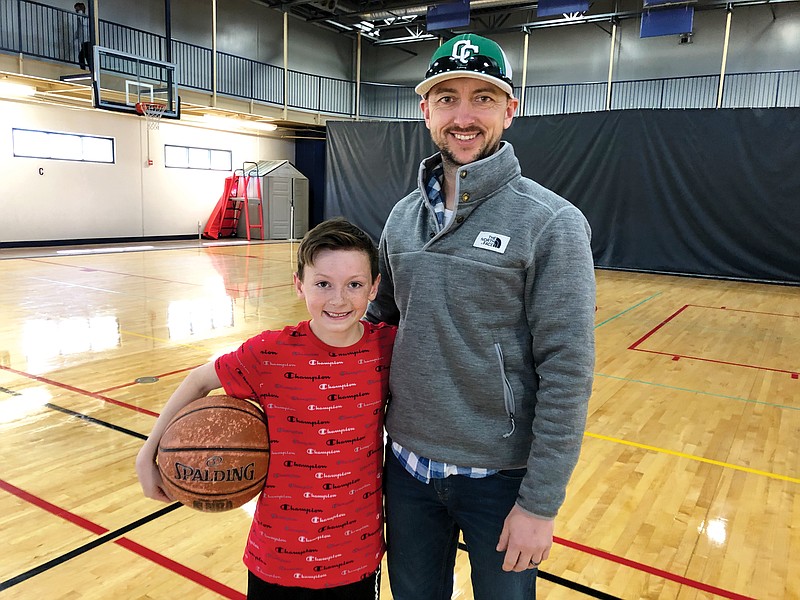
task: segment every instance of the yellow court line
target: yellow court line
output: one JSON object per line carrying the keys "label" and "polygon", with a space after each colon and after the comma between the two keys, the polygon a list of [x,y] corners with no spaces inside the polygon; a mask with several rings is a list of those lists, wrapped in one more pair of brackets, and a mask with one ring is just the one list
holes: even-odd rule
{"label": "yellow court line", "polygon": [[797,478],[754,469],[733,464],[675,451],[610,437],[598,434],[588,432],[584,432],[585,436],[630,446],[659,453],[667,454],[696,461],[741,471],[766,477],[800,484],[800,478]]}

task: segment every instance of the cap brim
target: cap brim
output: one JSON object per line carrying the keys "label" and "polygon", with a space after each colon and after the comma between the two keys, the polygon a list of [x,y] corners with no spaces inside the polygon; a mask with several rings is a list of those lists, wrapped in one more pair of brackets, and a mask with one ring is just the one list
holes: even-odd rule
{"label": "cap brim", "polygon": [[440,82],[451,79],[460,78],[470,78],[482,80],[492,84],[502,90],[513,98],[513,88],[505,82],[495,77],[481,73],[470,71],[455,70],[442,73],[433,76],[423,81],[415,87],[415,92],[419,95],[424,97],[430,90],[434,86]]}

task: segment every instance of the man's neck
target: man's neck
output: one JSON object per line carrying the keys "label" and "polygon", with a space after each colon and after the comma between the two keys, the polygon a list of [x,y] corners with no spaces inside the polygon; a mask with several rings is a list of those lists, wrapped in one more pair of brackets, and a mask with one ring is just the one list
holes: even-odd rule
{"label": "man's neck", "polygon": [[454,210],[455,205],[456,177],[456,172],[458,168],[458,165],[448,165],[446,162],[443,166],[442,196],[447,210]]}
{"label": "man's neck", "polygon": [[[443,154],[442,156],[443,179],[442,182],[442,196],[447,210],[454,210],[456,202],[456,190],[457,172],[459,168],[467,165],[460,165],[447,159]],[[500,149],[500,143],[498,146],[488,156],[495,154]]]}

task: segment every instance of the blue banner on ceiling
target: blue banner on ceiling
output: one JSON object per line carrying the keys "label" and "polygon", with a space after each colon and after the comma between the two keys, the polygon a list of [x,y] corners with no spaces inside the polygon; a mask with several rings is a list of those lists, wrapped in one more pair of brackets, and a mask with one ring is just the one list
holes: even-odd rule
{"label": "blue banner on ceiling", "polygon": [[470,21],[470,7],[469,0],[456,0],[458,1],[444,3],[428,7],[426,18],[426,26],[428,32],[433,31],[468,26]]}
{"label": "blue banner on ceiling", "polygon": [[640,32],[640,38],[652,37],[677,34],[692,33],[693,25],[694,6],[682,6],[673,8],[661,8],[643,12],[642,16]]}
{"label": "blue banner on ceiling", "polygon": [[539,0],[537,8],[537,17],[577,13],[588,12],[589,5],[588,0]]}

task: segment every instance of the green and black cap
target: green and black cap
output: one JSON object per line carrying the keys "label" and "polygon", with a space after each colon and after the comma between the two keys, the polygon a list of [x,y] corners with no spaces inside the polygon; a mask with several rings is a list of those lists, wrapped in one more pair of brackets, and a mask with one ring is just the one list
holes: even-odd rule
{"label": "green and black cap", "polygon": [[442,81],[449,79],[463,77],[479,79],[492,83],[513,97],[512,70],[504,51],[496,42],[474,34],[463,34],[453,38],[438,48],[434,54],[424,80],[415,89],[416,93],[424,97],[433,86]]}

